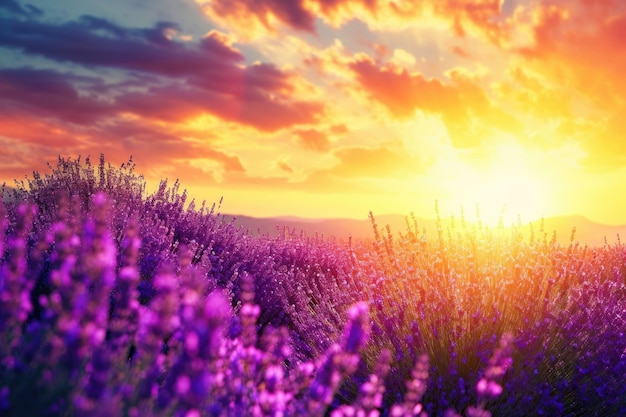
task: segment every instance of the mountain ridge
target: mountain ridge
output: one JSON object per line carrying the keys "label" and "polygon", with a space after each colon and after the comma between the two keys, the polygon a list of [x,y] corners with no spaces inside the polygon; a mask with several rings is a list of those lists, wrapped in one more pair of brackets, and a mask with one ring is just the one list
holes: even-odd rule
{"label": "mountain ridge", "polygon": [[[233,221],[235,225],[239,226],[253,235],[261,235],[276,236],[287,231],[297,235],[303,233],[308,236],[315,236],[334,237],[340,239],[346,239],[350,237],[357,239],[374,239],[374,234],[371,219],[365,217],[361,219],[339,218],[306,218],[295,216],[257,217],[245,215],[222,214],[224,221]],[[573,243],[577,242],[581,245],[596,246],[603,246],[605,242],[611,245],[619,243],[618,236],[626,236],[626,224],[618,225],[609,225],[593,221],[582,215],[562,215],[526,222],[521,222],[522,231],[526,239],[530,236],[531,224],[535,235],[535,239],[546,239],[550,241],[554,232],[556,232],[557,243],[569,246],[573,228],[576,228]],[[407,233],[406,216],[398,214],[386,214],[374,217],[380,234],[387,234],[386,228],[388,224],[393,237]],[[437,228],[435,219],[415,217],[420,234],[424,231],[430,236],[436,236]],[[452,229],[463,230],[460,217],[448,217],[441,220],[444,229]],[[467,230],[481,226],[476,222],[465,220]],[[482,226],[494,231],[498,226]],[[543,220],[543,235],[541,231],[541,224]],[[413,220],[409,219],[413,228]]]}
{"label": "mountain ridge", "polygon": [[[374,239],[374,234],[371,221],[366,215],[360,218],[310,218],[295,216],[256,217],[246,215],[222,214],[223,221],[232,221],[252,235],[262,235],[277,236],[286,232],[298,235],[333,237],[340,239]],[[582,215],[570,214],[543,218],[544,235],[540,235],[541,219],[521,223],[524,236],[529,237],[531,223],[535,234],[535,238],[551,240],[553,232],[556,232],[557,242],[562,245],[569,245],[572,229],[576,228],[572,243],[591,246],[613,245],[621,242],[621,236],[626,236],[626,224],[611,225],[593,221]],[[384,214],[374,216],[380,234],[387,234],[386,227],[388,224],[393,237],[407,233],[406,216],[399,214]],[[436,219],[415,217],[420,233],[425,230],[428,236],[437,236]],[[462,230],[461,218],[456,216],[442,217],[442,224],[445,230],[454,223],[454,229]],[[2,199],[6,203],[16,198],[16,188],[4,185]],[[467,228],[478,227],[478,222],[466,220]],[[486,226],[493,230],[498,226]]]}

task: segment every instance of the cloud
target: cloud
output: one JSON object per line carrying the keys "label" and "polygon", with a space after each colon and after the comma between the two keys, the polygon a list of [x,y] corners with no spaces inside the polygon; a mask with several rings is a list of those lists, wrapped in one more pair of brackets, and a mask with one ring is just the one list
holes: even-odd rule
{"label": "cloud", "polygon": [[293,173],[294,171],[292,167],[288,164],[287,163],[282,161],[278,161],[277,164],[278,167],[283,171],[289,174]]}
{"label": "cloud", "polygon": [[337,161],[334,165],[328,168],[314,170],[302,181],[293,183],[297,189],[308,190],[312,192],[331,193],[346,193],[346,192],[371,194],[381,192],[386,192],[390,190],[380,186],[379,180],[401,180],[425,173],[431,162],[413,156],[405,149],[382,145],[375,147],[352,146],[336,150],[333,154]]}
{"label": "cloud", "polygon": [[471,54],[468,53],[465,49],[458,46],[454,46],[456,47],[453,47],[452,52],[460,57],[465,58],[472,58]]}
{"label": "cloud", "polygon": [[176,128],[169,129],[151,124],[145,121],[137,121],[117,120],[108,124],[106,128],[89,132],[93,135],[91,140],[93,148],[97,148],[98,143],[103,144],[105,148],[102,152],[115,155],[135,153],[153,164],[160,165],[166,165],[174,161],[202,159],[215,161],[224,171],[241,172],[245,171],[241,161],[236,155],[231,155],[214,147],[211,138],[206,138],[201,142],[191,142],[182,138]]}
{"label": "cloud", "polygon": [[298,179],[293,178],[294,168],[285,162],[279,160],[276,164],[283,175],[275,176],[254,176],[247,172],[224,172],[220,179],[215,179],[215,184],[224,184],[233,189],[275,189],[321,193],[363,192],[368,193],[388,190],[380,189],[378,185],[374,185],[372,181],[388,179],[402,179],[424,173],[429,166],[429,162],[413,157],[404,148],[393,149],[389,146],[367,147],[354,146],[340,149],[333,152],[336,162],[331,168],[318,169],[314,168],[304,178]]}
{"label": "cloud", "polygon": [[42,69],[22,68],[20,69],[0,69],[0,109],[9,114],[25,113],[38,115],[40,117],[55,117],[69,122],[82,124],[91,123],[98,118],[110,115],[113,111],[111,105],[93,97],[81,95],[73,83],[85,82],[89,83],[97,81],[84,77],[79,77],[69,74],[63,74],[52,70]]}
{"label": "cloud", "polygon": [[501,0],[445,0],[434,2],[396,2],[376,0],[213,0],[196,0],[210,18],[226,27],[235,28],[243,37],[252,38],[269,33],[276,33],[283,27],[299,31],[317,34],[316,20],[320,19],[336,28],[354,19],[366,22],[371,29],[400,30],[422,21],[432,21],[434,17],[446,23],[457,36],[464,37],[469,30],[475,30],[497,43],[504,34],[503,23],[506,17]]}
{"label": "cloud", "polygon": [[354,73],[357,81],[373,99],[385,105],[393,115],[399,118],[405,118],[413,116],[416,109],[421,109],[433,112],[442,112],[445,108],[450,106],[456,98],[452,89],[436,79],[427,79],[421,74],[411,74],[406,70],[391,64],[381,66],[366,56],[360,56],[350,64],[350,68]]}
{"label": "cloud", "polygon": [[424,172],[427,165],[423,161],[408,154],[406,151],[394,150],[384,146],[380,146],[375,148],[357,147],[342,148],[334,152],[334,156],[338,159],[339,163],[328,169],[317,171],[316,176],[343,178],[402,178]]}
{"label": "cloud", "polygon": [[502,99],[515,106],[527,116],[532,116],[543,120],[552,119],[568,118],[573,116],[571,107],[572,99],[572,92],[563,86],[555,83],[551,80],[544,77],[539,74],[535,74],[531,72],[522,65],[513,65],[507,72],[507,78],[498,84],[495,89]]}
{"label": "cloud", "polygon": [[335,152],[335,155],[341,162],[330,170],[329,174],[348,177],[369,177],[373,178],[386,177],[398,177],[403,178],[409,175],[424,171],[424,166],[421,161],[404,153],[397,152],[382,146],[377,148],[370,148],[354,147],[341,149]]}
{"label": "cloud", "polygon": [[565,2],[546,0],[531,7],[518,9],[511,20],[511,30],[518,30],[529,34],[512,43],[510,50],[516,54],[516,65],[510,70],[508,79],[502,86],[502,93],[528,115],[534,116],[540,120],[559,120],[565,126],[580,126],[580,120],[591,120],[595,122],[585,128],[584,133],[561,131],[562,137],[575,140],[588,155],[578,162],[587,170],[615,170],[626,165],[624,158],[626,151],[621,144],[624,130],[623,98],[626,94],[626,29],[626,8],[622,2],[607,0],[594,1],[580,0]]}
{"label": "cloud", "polygon": [[[86,128],[82,125],[66,124],[54,119],[49,120],[19,112],[6,112],[0,108],[0,183],[5,181],[9,184],[13,184],[13,179],[28,176],[35,170],[42,172],[46,170],[46,162],[54,162],[50,160],[58,155],[72,155],[89,153],[89,140],[86,134]],[[101,151],[92,149],[92,154],[97,155]]]}
{"label": "cloud", "polygon": [[247,90],[240,96],[229,94],[222,94],[196,89],[169,85],[171,86],[150,88],[147,92],[130,92],[118,98],[117,102],[120,109],[143,117],[172,122],[183,121],[207,112],[215,115],[224,120],[247,125],[262,131],[274,131],[300,124],[314,123],[323,113],[324,107],[321,103],[301,101],[292,101],[266,93],[261,94],[257,91]]}
{"label": "cloud", "polygon": [[447,73],[452,83],[445,83],[435,78],[426,79],[421,73],[410,73],[405,69],[392,64],[380,64],[361,54],[350,65],[357,82],[372,99],[382,104],[398,119],[406,120],[414,117],[416,109],[427,113],[439,115],[446,127],[454,148],[469,148],[479,146],[486,132],[494,128],[509,132],[518,131],[521,127],[518,121],[512,116],[493,105],[483,89],[469,77],[465,70],[458,69],[452,70]]}
{"label": "cloud", "polygon": [[614,112],[599,134],[583,139],[583,148],[587,152],[587,156],[580,161],[583,167],[595,172],[606,172],[621,168],[626,167],[626,142],[623,135],[626,131],[626,107],[622,107],[619,111]]}
{"label": "cloud", "polygon": [[4,137],[11,140],[15,143],[26,144],[30,146],[46,147],[48,155],[67,150],[68,149],[78,150],[82,147],[82,143],[80,139],[83,130],[79,126],[65,124],[56,120],[46,120],[39,117],[35,117],[20,113],[15,113],[0,111],[0,137]]}
{"label": "cloud", "polygon": [[0,163],[0,178],[7,179],[21,177],[35,166],[40,170],[45,169],[45,162],[56,155],[69,156],[106,154],[108,160],[114,160],[120,156],[124,159],[131,155],[149,168],[147,173],[164,171],[168,167],[176,166],[179,172],[183,166],[201,161],[211,164],[212,173],[244,173],[245,169],[241,160],[236,154],[218,148],[209,137],[202,142],[186,140],[175,128],[153,124],[145,120],[129,120],[115,119],[98,126],[84,125],[64,125],[60,122],[22,115],[18,118],[2,114],[0,118]]}
{"label": "cloud", "polygon": [[330,150],[330,142],[326,134],[315,129],[309,129],[307,130],[297,130],[294,132],[297,137],[298,143],[306,149],[315,151],[320,152],[326,152]]}
{"label": "cloud", "polygon": [[44,13],[40,9],[30,4],[23,6],[14,0],[2,0],[0,3],[0,10],[4,9],[10,13],[25,17],[29,17],[40,16]]}
{"label": "cloud", "polygon": [[530,29],[531,40],[523,44],[516,44],[514,50],[527,60],[526,65],[536,68],[545,75],[562,84],[567,81],[569,87],[573,87],[593,100],[595,105],[612,107],[626,91],[626,81],[623,76],[626,70],[626,9],[621,2],[607,1],[592,2],[585,0],[566,2],[547,1],[540,6],[518,14],[512,24],[525,25]]}
{"label": "cloud", "polygon": [[498,43],[503,34],[501,22],[503,17],[502,12],[503,0],[445,0],[447,1],[435,2],[434,10],[437,15],[445,17],[451,20],[455,33],[459,36],[465,36],[469,27],[479,28],[493,42]]}
{"label": "cloud", "polygon": [[0,46],[22,50],[26,54],[38,55],[60,62],[70,62],[86,66],[100,66],[145,72],[172,77],[183,76],[206,76],[230,69],[245,58],[240,52],[224,43],[218,32],[211,32],[193,48],[170,39],[168,32],[178,29],[176,23],[160,22],[151,28],[125,28],[101,18],[90,16],[82,16],[80,20],[59,24],[46,23],[30,20],[0,19]]}
{"label": "cloud", "polygon": [[288,79],[275,69],[255,71],[253,66],[248,77],[244,73],[245,85],[239,88],[230,84],[207,86],[203,89],[170,84],[163,87],[154,87],[145,92],[122,91],[114,100],[106,101],[93,95],[82,94],[73,84],[79,83],[99,89],[97,80],[54,71],[25,68],[0,70],[0,108],[9,113],[24,113],[46,118],[53,118],[77,124],[87,124],[128,112],[148,118],[176,122],[207,112],[233,122],[246,124],[264,131],[273,131],[298,124],[314,122],[323,111],[323,105],[314,102],[292,101],[284,94],[280,94],[280,89],[287,89]]}
{"label": "cloud", "polygon": [[337,135],[341,135],[349,132],[349,130],[345,124],[339,124],[331,126],[330,131],[333,134]]}
{"label": "cloud", "polygon": [[349,1],[333,0],[320,0],[309,2],[302,0],[214,0],[210,1],[198,1],[209,16],[216,20],[226,22],[239,24],[243,27],[252,27],[260,25],[269,30],[275,30],[277,24],[284,25],[292,29],[314,33],[316,32],[315,23],[317,15],[329,17],[336,13],[343,8],[357,4],[370,10],[374,10],[377,6],[378,0],[353,0]]}
{"label": "cloud", "polygon": [[4,81],[2,87],[6,95],[0,99],[0,106],[28,108],[49,117],[56,117],[79,123],[87,123],[122,112],[130,112],[147,117],[176,122],[206,111],[232,122],[245,124],[263,131],[273,131],[299,124],[312,122],[324,112],[324,104],[297,99],[294,86],[299,75],[292,71],[284,71],[271,64],[259,63],[244,66],[244,56],[233,46],[229,37],[217,31],[211,31],[196,44],[182,43],[173,40],[171,33],[179,30],[177,24],[170,22],[160,22],[151,28],[126,28],[104,19],[92,16],[83,16],[80,20],[61,24],[5,19],[0,19],[0,46],[21,50],[28,55],[39,55],[55,61],[75,63],[91,70],[102,67],[126,71],[125,75],[136,82],[116,85],[100,84],[98,91],[92,79],[89,83],[92,89],[89,95],[84,94],[85,85],[78,87],[77,83],[87,81],[71,75],[48,70],[19,69],[3,70]]}

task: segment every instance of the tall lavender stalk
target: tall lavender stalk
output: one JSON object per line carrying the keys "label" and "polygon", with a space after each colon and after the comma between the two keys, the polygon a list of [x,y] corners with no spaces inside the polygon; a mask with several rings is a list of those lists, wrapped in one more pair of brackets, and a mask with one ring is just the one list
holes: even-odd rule
{"label": "tall lavender stalk", "polygon": [[501,337],[498,348],[494,351],[482,378],[476,383],[476,390],[480,403],[476,406],[469,406],[466,412],[467,417],[491,417],[491,412],[485,409],[487,402],[500,396],[503,390],[500,382],[512,364],[513,335],[509,333],[506,333]]}
{"label": "tall lavender stalk", "polygon": [[166,264],[154,279],[155,295],[150,304],[140,309],[139,326],[136,336],[137,356],[134,360],[134,368],[140,379],[137,395],[141,399],[156,399],[158,394],[158,379],[164,372],[165,352],[166,340],[172,336],[180,325],[180,319],[178,315],[178,280],[171,266]]}
{"label": "tall lavender stalk", "polygon": [[423,404],[420,402],[426,390],[429,373],[429,357],[425,354],[421,354],[412,372],[412,378],[407,383],[407,390],[403,404],[394,405],[391,409],[390,416],[395,417],[426,417]]}
{"label": "tall lavender stalk", "polygon": [[138,324],[139,294],[137,289],[140,279],[138,267],[139,250],[141,246],[141,240],[139,234],[139,226],[137,218],[133,215],[128,220],[121,246],[121,253],[120,266],[114,288],[111,295],[111,309],[108,330],[108,343],[113,354],[118,357],[118,361],[126,361],[130,344],[134,340]]}
{"label": "tall lavender stalk", "polygon": [[84,296],[84,304],[81,309],[81,328],[82,338],[86,343],[85,357],[88,361],[82,383],[82,392],[75,397],[74,404],[77,412],[86,416],[102,415],[101,401],[106,399],[107,395],[111,395],[108,383],[111,360],[109,348],[105,344],[105,339],[108,323],[109,309],[109,296],[114,286],[117,251],[110,232],[110,207],[106,195],[102,193],[96,193],[92,199],[92,215],[85,225],[85,234],[84,253],[81,259],[80,271],[84,281],[88,283],[87,292]]}
{"label": "tall lavender stalk", "polygon": [[345,327],[343,339],[341,344],[336,343],[330,346],[320,365],[318,372],[309,390],[309,394],[305,409],[300,411],[312,416],[322,416],[326,409],[331,403],[336,392],[342,380],[356,371],[360,357],[359,352],[369,338],[370,332],[369,310],[367,303],[361,302],[350,307],[348,314],[349,320]]}
{"label": "tall lavender stalk", "polygon": [[[0,345],[0,352],[2,360],[10,360],[12,351],[16,346],[21,336],[21,326],[33,308],[29,295],[35,283],[27,276],[28,242],[37,208],[29,203],[21,203],[17,209],[14,230],[6,238],[6,254],[0,269],[0,334],[2,338]],[[2,204],[0,211],[0,232],[4,241],[4,232],[7,227],[6,212]]]}

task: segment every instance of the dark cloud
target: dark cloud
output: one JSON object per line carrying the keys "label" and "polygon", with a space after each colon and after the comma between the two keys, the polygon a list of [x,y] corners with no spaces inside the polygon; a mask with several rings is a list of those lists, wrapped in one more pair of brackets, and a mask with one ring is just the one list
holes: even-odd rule
{"label": "dark cloud", "polygon": [[84,15],[80,17],[80,22],[83,26],[85,30],[93,32],[99,32],[104,34],[108,34],[120,39],[124,39],[128,38],[128,33],[129,31],[105,19],[94,16],[88,15]]}
{"label": "dark cloud", "polygon": [[239,100],[245,97],[252,98],[258,98],[271,92],[277,94],[286,95],[293,92],[291,75],[280,70],[271,64],[262,63],[258,63],[247,67],[241,67],[233,65],[225,71],[217,71],[209,76],[195,76],[189,79],[188,84],[216,93],[230,95],[234,100]]}
{"label": "dark cloud", "polygon": [[0,19],[0,46],[22,50],[26,54],[40,55],[52,60],[63,62],[70,62],[90,67],[94,66],[109,67],[152,73],[171,77],[192,76],[210,76],[217,72],[231,69],[234,65],[243,61],[241,53],[220,41],[219,36],[212,32],[193,48],[169,39],[167,31],[175,29],[175,24],[162,22],[149,29],[130,29],[121,27],[104,19],[84,15],[79,21],[64,23],[58,25],[36,21],[24,21],[9,19]]}
{"label": "dark cloud", "polygon": [[[301,101],[294,97],[295,73],[281,70],[274,65],[262,63],[246,66],[243,55],[231,45],[228,37],[214,30],[197,42],[179,42],[173,34],[180,29],[174,22],[159,22],[151,28],[126,28],[108,20],[92,16],[83,16],[79,20],[60,24],[34,20],[19,20],[0,17],[0,46],[22,51],[25,55],[37,55],[58,62],[75,64],[89,71],[72,67],[68,71],[34,68],[0,68],[0,135],[13,147],[34,157],[1,171],[6,174],[20,166],[39,166],[33,158],[43,159],[51,154],[95,154],[120,155],[139,154],[156,167],[196,160],[212,161],[218,170],[235,178],[245,178],[245,168],[238,156],[211,146],[210,134],[200,143],[186,141],[177,124],[207,112],[233,123],[243,124],[265,131],[273,131],[302,123],[313,123],[324,110],[322,103]],[[108,71],[105,79],[102,75],[103,69]],[[0,158],[11,158],[3,154]]]}
{"label": "dark cloud", "polygon": [[105,103],[93,97],[81,95],[72,82],[84,81],[88,79],[60,73],[52,70],[23,68],[19,69],[0,69],[0,109],[9,114],[23,113],[36,115],[40,117],[53,117],[76,123],[90,123],[99,118],[112,114],[113,109],[110,104]]}
{"label": "dark cloud", "polygon": [[113,68],[134,74],[135,86],[123,81],[114,86],[92,80],[86,83],[74,76],[49,70],[18,69],[2,70],[0,77],[1,88],[0,107],[34,111],[44,117],[56,117],[76,123],[87,123],[122,112],[129,112],[152,118],[170,121],[179,121],[207,112],[233,122],[245,124],[266,131],[273,131],[296,124],[312,122],[324,109],[321,103],[299,101],[293,98],[293,81],[295,74],[283,71],[271,64],[261,63],[248,66],[243,65],[244,57],[239,51],[228,44],[228,38],[214,30],[194,44],[177,42],[171,39],[171,32],[179,29],[175,23],[161,22],[148,29],[125,28],[107,20],[92,16],[84,16],[78,21],[58,24],[30,21],[0,19],[0,46],[22,50],[25,54],[36,54],[59,62],[71,62],[93,70],[99,67]]}
{"label": "dark cloud", "polygon": [[152,44],[163,47],[174,47],[178,45],[170,39],[169,32],[179,32],[180,28],[177,23],[163,21],[158,23],[152,28],[142,30],[143,35],[146,40]]}
{"label": "dark cloud", "polygon": [[34,17],[43,15],[43,12],[38,8],[34,6],[29,4],[24,6],[20,5],[17,1],[13,0],[0,0],[0,12],[3,10],[13,14],[25,17]]}
{"label": "dark cloud", "polygon": [[[106,100],[99,97],[102,90],[107,91],[99,82],[70,74],[65,74],[50,70],[39,70],[28,68],[0,70],[0,109],[15,116],[20,114],[42,118],[54,118],[61,121],[88,125],[114,117],[122,113],[131,113],[145,118],[173,122],[180,122],[209,112],[225,120],[250,126],[265,131],[274,131],[294,125],[314,122],[324,109],[321,103],[295,101],[263,86],[266,81],[271,88],[277,81],[259,79],[242,84],[232,83],[215,84],[212,90],[181,86],[173,84],[149,88],[145,91],[117,91],[114,99]],[[75,85],[80,83],[84,85],[80,91]],[[247,79],[245,72],[241,75]]]}

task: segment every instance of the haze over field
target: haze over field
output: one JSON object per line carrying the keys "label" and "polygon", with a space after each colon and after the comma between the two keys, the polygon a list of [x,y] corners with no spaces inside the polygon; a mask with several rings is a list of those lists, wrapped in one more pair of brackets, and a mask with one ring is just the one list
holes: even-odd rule
{"label": "haze over field", "polygon": [[[286,233],[311,237],[334,237],[345,241],[350,237],[357,239],[375,239],[371,220],[365,216],[359,219],[310,219],[294,217],[260,218],[245,216],[224,215],[223,221],[234,221],[235,225],[254,235],[280,236]],[[563,216],[547,218],[528,223],[514,224],[526,239],[530,239],[531,229],[536,240],[550,242],[554,233],[558,244],[566,246],[571,243],[585,246],[598,247],[606,244],[614,245],[622,241],[626,236],[626,225],[607,225],[594,222],[581,216]],[[380,233],[386,234],[386,226],[389,225],[392,236],[407,235],[407,216],[397,215],[374,216]],[[467,222],[463,227],[461,219],[458,217],[442,219],[443,233],[457,239],[459,234],[469,233],[478,228],[479,224]],[[415,218],[420,233],[425,232],[427,237],[434,239],[437,235],[437,225],[435,219]],[[482,225],[494,233],[498,233],[498,226]],[[510,232],[510,226],[504,229],[505,234]],[[409,224],[413,227],[413,221],[408,217]],[[575,227],[574,235],[572,241],[572,231]]]}
{"label": "haze over field", "polygon": [[121,0],[95,1],[1,0],[0,5],[0,180],[9,183],[55,163],[57,155],[96,158],[103,152],[110,163],[121,164],[131,155],[154,188],[162,178],[178,179],[199,200],[217,201],[224,195],[223,211],[257,217],[288,216],[323,218],[365,218],[370,210],[377,214],[415,212],[418,217],[433,218],[433,201],[438,200],[442,217],[458,215],[462,205],[471,219],[478,203],[483,221],[495,226],[503,207],[507,224],[552,216],[581,215],[599,224],[625,224],[626,198],[621,190],[626,180],[626,103],[626,4],[615,0],[448,0],[427,2],[364,0],[260,0]]}

